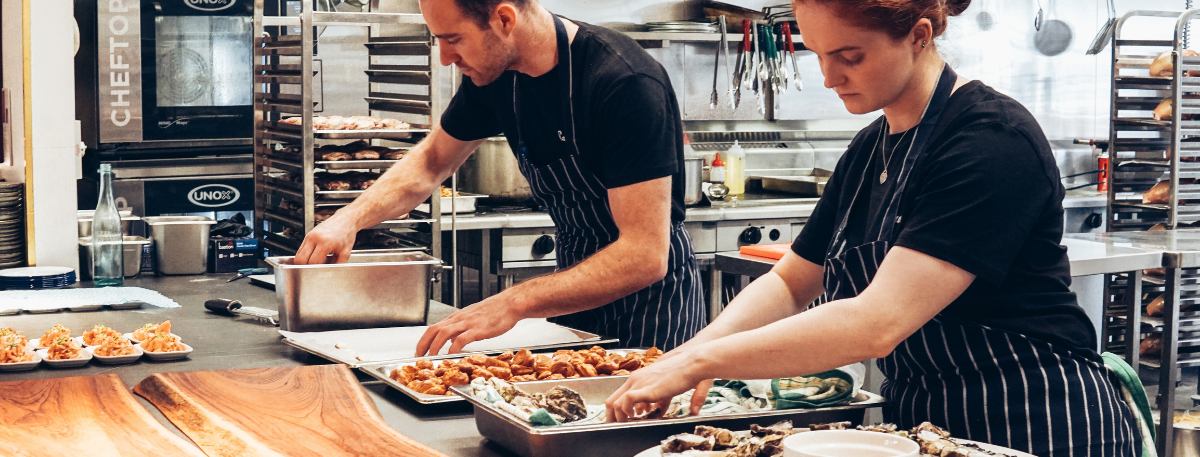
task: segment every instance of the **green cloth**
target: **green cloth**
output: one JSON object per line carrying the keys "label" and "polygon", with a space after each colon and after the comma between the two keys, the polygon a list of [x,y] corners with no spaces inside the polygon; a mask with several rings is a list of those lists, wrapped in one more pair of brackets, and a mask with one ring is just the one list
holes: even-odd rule
{"label": "green cloth", "polygon": [[[824,372],[803,377],[775,379],[771,380],[771,391],[775,409],[779,410],[786,409],[819,408],[848,404],[853,394],[854,378],[847,373],[840,370],[831,370]],[[812,391],[817,379],[826,381],[818,391],[807,393],[798,392],[803,386],[810,386],[804,390]]]}
{"label": "green cloth", "polygon": [[540,408],[533,413],[533,414],[529,416],[528,420],[532,425],[539,426],[553,426],[562,425],[562,423],[552,417],[548,411],[544,408]]}
{"label": "green cloth", "polygon": [[1106,352],[1101,355],[1107,369],[1121,382],[1120,388],[1123,396],[1138,422],[1143,441],[1142,457],[1157,457],[1156,449],[1155,426],[1147,396],[1136,370],[1126,363],[1122,357]]}

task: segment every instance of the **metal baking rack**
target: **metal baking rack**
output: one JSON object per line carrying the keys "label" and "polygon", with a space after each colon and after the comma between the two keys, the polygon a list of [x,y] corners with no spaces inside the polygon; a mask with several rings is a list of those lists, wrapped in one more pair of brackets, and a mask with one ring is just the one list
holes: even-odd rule
{"label": "metal baking rack", "polygon": [[[1200,99],[1189,98],[1200,94],[1200,77],[1185,76],[1188,71],[1200,71],[1200,57],[1183,57],[1183,51],[1188,48],[1187,28],[1200,9],[1191,9],[1185,12],[1151,11],[1129,11],[1116,21],[1113,37],[1109,155],[1108,226],[1110,232],[1144,231],[1159,224],[1168,229],[1184,229],[1200,221],[1200,185],[1190,181],[1200,177],[1200,143],[1189,139],[1200,140],[1200,120],[1184,120],[1185,116],[1200,114]],[[1105,276],[1105,318],[1102,339],[1103,350],[1124,354],[1127,361],[1136,367],[1160,370],[1159,404],[1151,404],[1165,413],[1173,411],[1175,384],[1181,368],[1200,367],[1200,268],[1200,264],[1169,260],[1166,254],[1164,262],[1165,271]],[[1143,21],[1175,19],[1174,35],[1160,39],[1127,39],[1123,37],[1124,25],[1133,18]],[[1170,457],[1173,450],[1173,428],[1169,413],[1165,415],[1159,428],[1157,448],[1160,456]],[[1171,52],[1174,72],[1168,76],[1150,76],[1149,69],[1151,62],[1163,52]],[[1169,184],[1168,200],[1161,203],[1142,203],[1142,195],[1161,181]],[[1163,346],[1161,353],[1141,355],[1139,349],[1142,342],[1148,337],[1161,338]],[[1174,107],[1171,119],[1153,120],[1152,111],[1168,98]],[[1166,300],[1162,316],[1150,317],[1144,307],[1160,295]]]}
{"label": "metal baking rack", "polygon": [[[372,2],[367,12],[341,12],[313,11],[313,2],[302,2],[298,16],[266,16],[263,0],[256,0],[254,17],[255,123],[255,159],[256,217],[260,222],[259,238],[273,253],[294,254],[304,236],[318,224],[314,216],[319,209],[345,206],[362,194],[363,190],[325,191],[315,188],[317,174],[356,171],[383,173],[399,160],[318,161],[314,153],[319,141],[332,144],[353,140],[367,140],[373,145],[408,148],[427,135],[441,113],[440,67],[437,62],[435,41],[426,28],[421,14],[378,12],[378,2]],[[410,123],[411,128],[399,130],[314,130],[313,121],[315,103],[314,60],[318,27],[333,25],[367,27],[368,69],[361,82],[369,87],[366,99],[370,115],[399,118]],[[412,250],[412,239],[419,239],[435,255],[442,254],[441,217],[409,217],[385,222],[371,229],[385,230],[403,240],[400,250]],[[381,36],[384,26],[406,25],[404,36]],[[431,197],[432,214],[442,214],[437,190]],[[288,117],[300,117],[300,126],[279,122]],[[441,299],[439,288],[433,299]],[[283,179],[285,173],[296,179]],[[336,113],[349,115],[365,113]]]}

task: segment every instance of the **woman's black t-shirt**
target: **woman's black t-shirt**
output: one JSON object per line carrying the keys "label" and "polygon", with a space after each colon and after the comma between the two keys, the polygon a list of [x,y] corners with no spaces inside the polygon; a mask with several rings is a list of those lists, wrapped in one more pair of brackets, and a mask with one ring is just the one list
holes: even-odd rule
{"label": "woman's black t-shirt", "polygon": [[[1069,287],[1070,273],[1066,249],[1062,246],[1064,189],[1048,141],[1033,116],[1018,102],[975,80],[958,89],[951,97],[921,159],[916,164],[900,208],[901,223],[893,229],[893,245],[912,249],[948,262],[977,276],[967,290],[943,311],[943,315],[1018,333],[1095,356],[1096,332]],[[793,251],[806,260],[822,265],[834,231],[862,182],[862,192],[847,224],[847,245],[858,246],[878,237],[880,220],[890,198],[889,185],[895,180],[911,139],[903,140],[903,131],[887,140],[889,180],[884,186],[878,182],[883,166],[879,143],[883,117],[858,133],[840,161],[809,221],[793,244]],[[926,279],[933,286],[939,278]]]}

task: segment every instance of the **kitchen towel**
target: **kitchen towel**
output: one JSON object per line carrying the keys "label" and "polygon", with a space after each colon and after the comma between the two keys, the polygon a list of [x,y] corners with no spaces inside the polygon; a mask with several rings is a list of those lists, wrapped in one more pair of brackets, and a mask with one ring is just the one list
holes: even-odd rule
{"label": "kitchen towel", "polygon": [[0,291],[0,312],[17,310],[30,311],[45,311],[94,307],[106,305],[121,305],[141,302],[146,306],[152,306],[162,308],[180,308],[178,303],[153,290],[135,287],[110,287],[108,288],[77,288],[46,290],[28,290]]}

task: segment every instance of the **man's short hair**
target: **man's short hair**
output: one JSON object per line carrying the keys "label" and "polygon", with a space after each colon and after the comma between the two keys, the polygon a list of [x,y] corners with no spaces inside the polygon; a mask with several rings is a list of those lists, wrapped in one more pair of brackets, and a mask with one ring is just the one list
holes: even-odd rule
{"label": "man's short hair", "polygon": [[511,3],[519,9],[523,10],[529,7],[535,0],[454,0],[462,11],[465,16],[475,22],[478,27],[482,28],[486,28],[489,22],[490,16],[497,6],[505,2]]}

